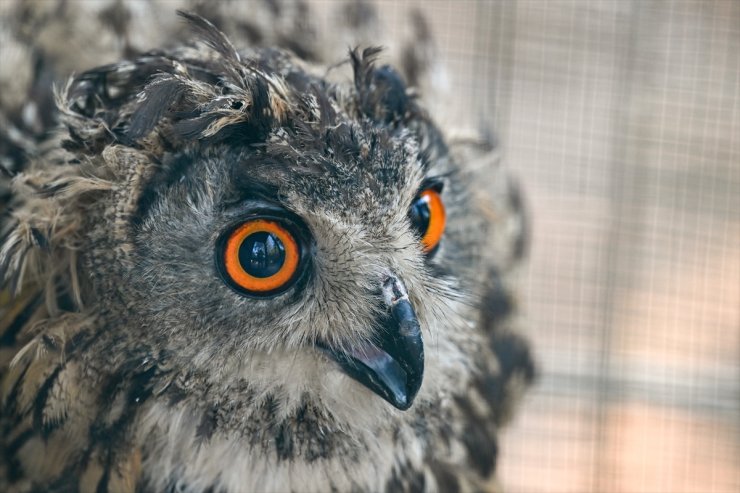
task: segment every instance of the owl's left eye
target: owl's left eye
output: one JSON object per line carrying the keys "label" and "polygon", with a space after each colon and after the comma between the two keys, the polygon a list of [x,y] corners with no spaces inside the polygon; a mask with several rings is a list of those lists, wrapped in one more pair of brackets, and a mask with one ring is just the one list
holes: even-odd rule
{"label": "owl's left eye", "polygon": [[300,247],[295,237],[286,226],[275,220],[259,218],[246,221],[236,227],[224,236],[220,246],[221,256],[218,263],[223,276],[228,283],[243,293],[261,296],[272,295],[287,289],[297,277],[300,260]]}
{"label": "owl's left eye", "polygon": [[429,256],[434,254],[440,242],[444,232],[446,220],[446,214],[444,205],[441,198],[440,192],[435,188],[427,188],[420,193],[412,203],[409,213],[409,218],[413,227],[417,230],[425,253]]}

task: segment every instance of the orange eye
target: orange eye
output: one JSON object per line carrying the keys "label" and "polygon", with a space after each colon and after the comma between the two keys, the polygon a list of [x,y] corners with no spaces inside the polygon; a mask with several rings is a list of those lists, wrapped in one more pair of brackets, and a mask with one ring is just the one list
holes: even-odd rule
{"label": "orange eye", "polygon": [[228,280],[241,290],[252,294],[263,295],[273,294],[288,286],[295,277],[298,268],[300,257],[299,247],[293,235],[278,222],[265,219],[253,219],[243,223],[226,236],[223,245],[222,269]]}
{"label": "orange eye", "polygon": [[429,188],[420,193],[418,197],[412,203],[409,215],[413,227],[417,230],[421,237],[421,242],[424,248],[424,252],[429,255],[434,253],[441,239],[445,229],[446,215],[445,208],[439,192],[433,188]]}

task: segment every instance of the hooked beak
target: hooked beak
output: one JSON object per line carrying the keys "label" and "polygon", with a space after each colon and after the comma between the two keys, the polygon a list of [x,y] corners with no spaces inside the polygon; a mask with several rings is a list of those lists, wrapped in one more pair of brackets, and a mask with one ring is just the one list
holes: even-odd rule
{"label": "hooked beak", "polygon": [[400,410],[407,410],[411,405],[422,383],[424,368],[424,354],[420,326],[403,283],[394,276],[390,276],[383,282],[382,293],[387,312],[379,321],[380,329],[379,338],[374,344],[367,343],[345,352],[323,347],[334,360],[339,364],[343,371]]}

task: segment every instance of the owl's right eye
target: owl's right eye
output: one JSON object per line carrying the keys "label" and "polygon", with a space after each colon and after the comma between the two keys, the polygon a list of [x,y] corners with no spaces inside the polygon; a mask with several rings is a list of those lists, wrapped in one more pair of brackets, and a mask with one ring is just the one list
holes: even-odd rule
{"label": "owl's right eye", "polygon": [[288,288],[297,277],[301,255],[299,243],[286,226],[275,220],[260,218],[244,221],[224,236],[220,246],[221,256],[218,262],[221,273],[227,282],[241,292],[251,295],[262,296],[276,294]]}

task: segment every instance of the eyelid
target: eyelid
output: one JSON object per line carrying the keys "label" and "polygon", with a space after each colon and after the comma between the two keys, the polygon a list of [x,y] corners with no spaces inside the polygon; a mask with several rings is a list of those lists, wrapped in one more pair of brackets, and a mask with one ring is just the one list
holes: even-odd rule
{"label": "eyelid", "polygon": [[416,194],[417,197],[426,190],[431,189],[441,194],[445,184],[444,180],[442,176],[434,176],[432,177],[428,177],[424,179]]}
{"label": "eyelid", "polygon": [[293,212],[278,202],[256,198],[249,198],[222,204],[222,209],[228,217],[242,218],[247,219],[254,216],[264,214],[280,216],[285,216],[292,220],[293,217],[297,217]]}

